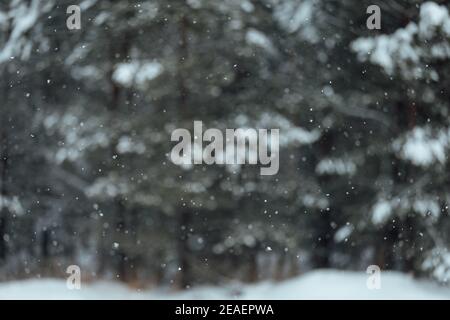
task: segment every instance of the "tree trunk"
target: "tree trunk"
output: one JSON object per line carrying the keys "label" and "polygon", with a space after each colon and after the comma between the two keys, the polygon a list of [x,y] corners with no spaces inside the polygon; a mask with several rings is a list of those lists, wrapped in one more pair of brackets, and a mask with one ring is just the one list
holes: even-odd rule
{"label": "tree trunk", "polygon": [[329,211],[324,211],[319,213],[321,217],[317,226],[320,231],[318,239],[314,239],[316,244],[314,250],[313,257],[313,261],[315,268],[330,268],[331,264],[330,262],[331,244],[332,239],[331,236],[332,229],[331,226],[331,219]]}
{"label": "tree trunk", "polygon": [[189,260],[189,254],[190,252],[188,244],[190,224],[191,220],[191,213],[188,209],[179,214],[178,219],[178,227],[176,232],[181,233],[178,237],[177,245],[178,257],[178,270],[179,274],[178,279],[178,284],[181,289],[187,289],[191,284],[191,270]]}
{"label": "tree trunk", "polygon": [[116,214],[117,218],[116,225],[116,238],[118,242],[119,246],[116,250],[117,268],[117,272],[121,281],[126,282],[128,281],[128,270],[127,261],[128,257],[122,246],[123,246],[122,240],[126,237],[126,209],[121,199],[120,198],[115,200],[116,204]]}
{"label": "tree trunk", "polygon": [[5,134],[0,135],[0,142],[3,147],[0,160],[1,165],[0,172],[0,261],[5,261],[7,257],[7,251],[8,249],[6,240],[6,236],[8,221],[8,216],[9,214],[8,209],[6,206],[6,199],[8,196],[7,178],[9,161],[8,146],[8,141]]}
{"label": "tree trunk", "polygon": [[[321,210],[318,213],[317,220],[314,220],[315,224],[314,227],[318,232],[313,240],[315,245],[312,260],[314,264],[315,268],[330,268],[330,257],[332,250],[332,237],[334,232],[331,226],[332,220],[332,214],[337,214],[340,212],[335,212],[336,208],[331,207],[326,210]],[[332,152],[334,144],[334,139],[333,132],[329,132],[323,136],[319,142],[319,160],[328,157]],[[333,183],[333,177],[329,175],[321,175],[318,180],[323,194],[327,193],[332,188],[331,184]]]}
{"label": "tree trunk", "polygon": [[286,263],[286,253],[282,253],[280,257],[278,257],[275,273],[274,278],[277,280],[282,280],[285,278],[285,274],[286,270],[285,271]]}
{"label": "tree trunk", "polygon": [[416,272],[415,263],[415,255],[414,232],[414,225],[415,227],[414,216],[408,214],[403,224],[403,235],[404,233],[402,250],[403,264],[403,270],[407,273],[412,273],[414,276]]}
{"label": "tree trunk", "polygon": [[187,17],[183,15],[180,19],[179,24],[180,42],[178,56],[179,61],[178,64],[178,72],[177,72],[179,95],[179,109],[180,114],[186,114],[188,110],[187,108],[188,90],[185,77],[185,72],[184,67],[186,62],[188,58],[188,22]]}
{"label": "tree trunk", "polygon": [[257,282],[259,278],[258,258],[257,253],[256,251],[253,251],[249,253],[250,257],[248,271],[248,278],[249,282]]}
{"label": "tree trunk", "polygon": [[[180,288],[184,289],[190,286],[192,281],[191,276],[191,270],[189,258],[190,252],[188,244],[189,234],[189,230],[192,218],[192,211],[181,206],[178,210],[177,223],[178,227],[176,231],[181,233],[179,236],[177,233],[177,250],[179,269],[178,284]],[[180,44],[178,50],[178,54],[179,58],[177,74],[177,80],[179,92],[179,114],[180,114],[186,117],[188,112],[188,96],[189,94],[186,82],[184,66],[188,57],[188,22],[187,18],[184,14],[179,21],[179,28]]]}

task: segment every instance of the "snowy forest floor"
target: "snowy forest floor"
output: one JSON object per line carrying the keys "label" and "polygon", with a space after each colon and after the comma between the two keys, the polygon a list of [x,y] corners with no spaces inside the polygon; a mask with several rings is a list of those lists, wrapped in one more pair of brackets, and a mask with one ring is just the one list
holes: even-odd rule
{"label": "snowy forest floor", "polygon": [[414,280],[410,276],[395,272],[383,272],[381,278],[381,288],[377,290],[369,290],[366,286],[367,275],[363,272],[354,272],[331,270],[317,270],[305,274],[296,278],[277,283],[267,281],[252,285],[232,284],[222,287],[199,287],[181,292],[175,292],[168,290],[141,290],[131,289],[122,284],[113,282],[99,282],[82,286],[81,290],[68,290],[65,281],[56,279],[44,279],[17,281],[9,282],[0,284],[0,299],[200,299],[255,299],[259,300],[270,299],[450,299],[450,287],[441,287],[431,282]]}

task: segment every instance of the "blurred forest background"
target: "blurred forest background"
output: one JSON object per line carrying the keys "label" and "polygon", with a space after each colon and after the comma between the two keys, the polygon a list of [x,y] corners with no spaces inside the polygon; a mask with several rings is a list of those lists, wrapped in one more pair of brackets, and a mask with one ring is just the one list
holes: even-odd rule
{"label": "blurred forest background", "polygon": [[[450,147],[450,21],[448,1],[385,0],[381,1],[351,0],[79,0],[6,0],[0,3],[0,281],[30,277],[65,276],[67,265],[80,265],[84,280],[115,279],[138,285],[169,285],[183,289],[197,284],[287,278],[316,268],[332,268],[364,271],[371,264],[445,282],[450,277],[449,222],[450,181],[448,151]],[[280,129],[280,172],[273,176],[260,176],[258,166],[198,165],[185,169],[170,162],[170,133],[176,128],[192,128],[194,119],[203,121],[205,127],[222,129],[244,127]],[[366,8],[372,4],[380,5],[382,30],[368,30]],[[81,6],[81,30],[68,30],[66,9],[70,5]]]}

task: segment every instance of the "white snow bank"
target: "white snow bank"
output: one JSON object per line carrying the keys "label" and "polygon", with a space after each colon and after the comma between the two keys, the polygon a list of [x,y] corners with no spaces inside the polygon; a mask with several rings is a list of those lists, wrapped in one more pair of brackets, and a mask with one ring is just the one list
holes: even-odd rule
{"label": "white snow bank", "polygon": [[253,285],[242,285],[236,284],[223,287],[200,287],[182,292],[172,292],[168,290],[156,290],[142,291],[128,288],[122,284],[111,282],[100,282],[90,285],[82,285],[81,290],[68,290],[64,281],[48,279],[18,281],[0,284],[0,299],[254,299],[258,300],[273,299],[406,299],[450,299],[450,288],[440,287],[430,282],[413,280],[410,276],[396,272],[381,272],[381,290],[369,290],[366,286],[368,275],[364,272],[354,272],[330,270],[318,270],[281,283],[265,282]]}

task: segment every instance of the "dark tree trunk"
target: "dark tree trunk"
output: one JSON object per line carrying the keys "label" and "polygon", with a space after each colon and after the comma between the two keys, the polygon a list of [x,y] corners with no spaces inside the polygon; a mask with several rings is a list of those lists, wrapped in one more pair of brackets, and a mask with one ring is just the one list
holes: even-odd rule
{"label": "dark tree trunk", "polygon": [[375,246],[375,254],[374,261],[376,265],[383,269],[391,269],[395,267],[394,251],[393,247],[398,239],[398,235],[397,228],[390,230],[388,229],[392,227],[384,227],[380,234],[382,236],[376,239]]}
{"label": "dark tree trunk", "polygon": [[[106,109],[114,116],[119,115],[120,104],[123,98],[123,93],[124,89],[114,81],[113,77],[116,63],[126,61],[130,48],[130,44],[132,40],[132,35],[127,33],[118,42],[112,41],[110,44],[110,54],[109,58],[110,68],[108,72],[108,77],[109,87],[108,96],[106,100]],[[126,219],[127,209],[120,194],[113,202],[114,204],[115,234],[116,239],[119,243],[119,247],[115,249],[115,256],[113,259],[113,264],[120,280],[126,282],[129,278],[129,258],[126,251],[122,248],[120,239],[123,239],[127,236],[126,231],[127,230]],[[98,273],[100,274],[109,268],[107,264],[109,257],[101,252],[105,250],[103,241],[99,241],[99,258]],[[113,159],[116,153],[115,144],[109,146],[109,159]],[[108,247],[111,244],[106,241]]]}
{"label": "dark tree trunk", "polygon": [[275,273],[274,278],[277,280],[282,280],[285,278],[286,272],[285,268],[286,266],[286,262],[287,258],[285,253],[284,253],[279,257],[278,258]]}
{"label": "dark tree trunk", "polygon": [[49,253],[49,245],[51,240],[50,237],[50,231],[47,229],[46,229],[42,231],[41,238],[41,255],[44,262],[46,262],[48,259],[50,254]]}
{"label": "dark tree trunk", "polygon": [[[178,240],[177,243],[177,251],[179,267],[178,284],[183,290],[192,284],[191,273],[191,268],[189,259],[190,251],[188,244],[190,225],[192,221],[192,211],[180,206],[177,216],[178,220],[176,234]],[[179,114],[186,116],[188,115],[188,98],[189,94],[185,76],[185,70],[184,70],[188,56],[188,22],[187,17],[183,15],[179,21],[179,27],[178,25],[180,39],[178,51],[178,62],[177,79],[179,94],[178,109],[179,107]]]}
{"label": "dark tree trunk", "polygon": [[259,278],[259,274],[258,261],[257,252],[255,251],[253,251],[249,253],[249,258],[250,258],[249,262],[248,273],[248,281],[251,282],[257,282]]}
{"label": "dark tree trunk", "polygon": [[323,211],[318,214],[320,214],[320,218],[316,226],[320,232],[318,236],[315,240],[315,245],[313,253],[313,261],[315,268],[331,268],[330,255],[332,250],[331,245],[332,238],[331,236],[332,232],[331,223],[331,215],[330,211]]}
{"label": "dark tree trunk", "polygon": [[191,213],[188,209],[179,214],[178,219],[178,227],[176,231],[179,234],[177,244],[178,260],[179,267],[178,265],[178,270],[179,274],[178,279],[179,287],[184,289],[190,286],[192,281],[191,276],[191,271],[189,259],[190,249],[188,245],[189,233],[191,218]]}
{"label": "dark tree trunk", "polygon": [[[9,141],[7,133],[7,121],[8,115],[7,113],[0,116],[0,262],[4,262],[7,258],[8,250],[7,243],[5,238],[7,230],[9,212],[6,207],[5,199],[9,196],[8,184],[9,156]],[[5,104],[9,98],[9,91],[6,85],[1,95]],[[3,67],[1,71],[4,73],[4,82],[7,83],[8,72]],[[12,28],[7,29],[7,36],[9,37]]]}
{"label": "dark tree trunk", "polygon": [[116,235],[119,246],[116,250],[117,268],[117,272],[121,281],[125,282],[129,282],[129,272],[128,257],[126,252],[123,247],[123,242],[126,242],[127,232],[127,227],[126,218],[127,210],[122,200],[120,199],[116,199],[116,207],[117,211],[116,214],[117,218],[116,227]]}
{"label": "dark tree trunk", "polygon": [[[326,210],[321,210],[317,214],[317,219],[314,220],[315,224],[311,227],[318,231],[314,236],[313,242],[315,243],[312,259],[315,268],[330,268],[330,257],[332,250],[332,236],[334,231],[331,226],[332,220],[332,215],[336,209],[331,207]],[[332,153],[334,140],[332,132],[329,132],[323,136],[319,142],[319,160],[330,156],[330,153]],[[333,177],[328,175],[321,175],[318,180],[322,190],[322,193],[328,193],[328,190],[332,189]]]}
{"label": "dark tree trunk", "polygon": [[414,228],[415,226],[414,217],[412,214],[408,214],[403,224],[403,244],[402,248],[403,266],[403,271],[407,273],[412,273],[414,276],[416,272],[415,257]]}
{"label": "dark tree trunk", "polygon": [[185,77],[185,72],[184,68],[188,57],[188,21],[186,16],[182,16],[180,20],[179,25],[180,41],[178,57],[179,60],[178,65],[178,72],[177,76],[178,80],[179,98],[179,102],[180,114],[186,114],[188,110],[187,108],[188,90]]}
{"label": "dark tree trunk", "polygon": [[8,217],[9,213],[5,201],[9,194],[7,185],[8,173],[9,158],[8,147],[8,143],[5,133],[0,136],[0,144],[3,146],[0,161],[1,165],[0,172],[0,261],[5,261],[7,257],[7,253],[8,249],[6,240],[6,236],[8,223]]}

